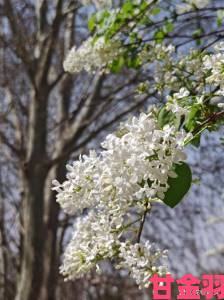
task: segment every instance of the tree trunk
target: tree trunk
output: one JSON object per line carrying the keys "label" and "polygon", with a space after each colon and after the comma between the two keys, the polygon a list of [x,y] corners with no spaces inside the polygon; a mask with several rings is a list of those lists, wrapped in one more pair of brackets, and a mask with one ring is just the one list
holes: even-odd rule
{"label": "tree trunk", "polygon": [[58,230],[59,205],[55,202],[55,193],[51,191],[51,182],[54,177],[61,181],[65,178],[66,170],[65,166],[66,160],[57,166],[51,169],[47,177],[44,169],[42,174],[34,174],[33,171],[31,176],[26,176],[26,184],[24,204],[24,229],[25,233],[24,238],[24,245],[21,272],[21,278],[19,283],[19,287],[16,300],[52,300],[56,299],[56,290],[59,271],[59,254],[57,234]]}
{"label": "tree trunk", "polygon": [[25,188],[23,214],[23,229],[25,233],[23,237],[22,262],[21,269],[21,273],[16,300],[30,300],[39,299],[40,287],[41,287],[43,272],[43,250],[45,238],[43,228],[43,203],[45,175],[43,171],[39,170],[37,165],[36,167],[37,170],[29,171],[24,177]]}
{"label": "tree trunk", "polygon": [[46,237],[44,230],[44,202],[45,184],[48,172],[46,161],[46,145],[47,135],[46,131],[47,125],[47,107],[48,91],[43,85],[41,93],[33,92],[30,108],[29,117],[29,125],[27,141],[28,146],[26,156],[26,161],[24,165],[23,174],[24,195],[23,204],[23,234],[22,257],[20,278],[18,282],[16,300],[32,300],[39,299],[40,292],[43,279],[43,261],[44,245]]}
{"label": "tree trunk", "polygon": [[45,244],[43,258],[43,270],[44,268],[43,276],[43,280],[41,290],[41,300],[52,300],[56,299],[56,293],[57,283],[59,272],[59,263],[60,253],[58,239],[58,229],[59,205],[55,202],[56,197],[55,192],[50,190],[51,186],[52,179],[56,178],[60,181],[63,181],[65,179],[66,171],[65,164],[66,166],[66,160],[60,163],[60,164],[52,169],[48,177],[46,188],[45,209]]}

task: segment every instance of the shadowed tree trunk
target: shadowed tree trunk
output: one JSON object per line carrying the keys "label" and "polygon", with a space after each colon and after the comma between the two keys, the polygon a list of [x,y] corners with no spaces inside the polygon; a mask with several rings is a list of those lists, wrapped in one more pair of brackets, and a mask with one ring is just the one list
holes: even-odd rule
{"label": "shadowed tree trunk", "polygon": [[23,229],[26,233],[23,238],[21,271],[20,280],[18,286],[18,293],[16,299],[39,299],[40,290],[42,282],[43,272],[44,271],[43,266],[44,244],[46,236],[44,230],[44,202],[45,182],[47,177],[48,169],[46,163],[46,143],[47,133],[46,129],[47,119],[47,109],[48,91],[46,87],[42,86],[41,89],[41,93],[39,92],[34,93],[30,106],[29,119],[28,144],[26,158],[24,165],[23,172],[24,195],[23,202]]}

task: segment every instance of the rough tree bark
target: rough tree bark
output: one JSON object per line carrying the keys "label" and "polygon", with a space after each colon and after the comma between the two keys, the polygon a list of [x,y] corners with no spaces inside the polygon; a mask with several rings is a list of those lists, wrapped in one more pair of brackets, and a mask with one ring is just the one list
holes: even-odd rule
{"label": "rough tree bark", "polygon": [[43,266],[44,229],[44,222],[43,218],[44,210],[44,194],[45,182],[48,170],[46,164],[46,143],[47,133],[46,129],[47,125],[47,106],[48,92],[45,86],[41,86],[41,93],[35,92],[32,96],[30,107],[30,113],[28,137],[28,145],[26,159],[23,171],[24,196],[23,203],[23,225],[25,234],[23,239],[21,273],[16,300],[29,299],[39,299],[40,290],[42,282]]}

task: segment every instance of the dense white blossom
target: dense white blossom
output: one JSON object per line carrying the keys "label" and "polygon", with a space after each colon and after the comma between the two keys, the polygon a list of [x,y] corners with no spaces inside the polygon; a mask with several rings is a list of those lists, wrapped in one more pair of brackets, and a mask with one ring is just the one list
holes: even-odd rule
{"label": "dense white blossom", "polygon": [[148,287],[150,283],[148,279],[154,274],[156,273],[161,276],[163,276],[168,273],[167,267],[162,265],[161,266],[157,263],[162,257],[166,257],[167,251],[163,251],[159,250],[153,251],[153,246],[147,241],[142,244],[137,243],[135,244],[130,244],[129,242],[121,243],[119,250],[119,258],[121,258],[121,262],[115,268],[125,268],[130,272],[130,276],[135,280],[139,287]]}
{"label": "dense white blossom", "polygon": [[[143,66],[144,70],[153,74],[153,78],[154,82],[150,82],[150,85],[148,84],[141,83],[141,85],[147,87],[147,85],[153,90],[154,87],[160,94],[167,93],[167,90],[179,92],[183,86],[187,86],[191,90],[197,91],[198,94],[203,95],[204,91],[206,93],[204,82],[207,72],[205,68],[202,68],[203,62],[203,55],[199,51],[194,49],[190,49],[188,54],[184,53],[180,53],[176,56],[175,49],[172,45],[160,44],[155,45],[151,42],[150,45],[146,47],[140,52],[139,57]],[[141,91],[141,87],[139,90]]]}
{"label": "dense white blossom", "polygon": [[139,53],[139,58],[143,66],[144,70],[150,70],[150,74],[152,72],[156,88],[159,92],[161,88],[165,86],[170,85],[174,86],[174,84],[177,80],[174,73],[174,69],[169,68],[173,65],[173,56],[175,52],[175,48],[173,45],[159,44],[152,43],[145,48]]}
{"label": "dense white blossom", "polygon": [[105,259],[116,258],[116,269],[125,269],[129,271],[132,277],[140,287],[147,287],[149,284],[148,278],[156,273],[160,275],[163,275],[167,273],[167,268],[165,265],[161,265],[162,259],[166,257],[167,251],[154,250],[152,245],[148,241],[143,244],[126,242],[119,242],[120,231],[112,230],[109,214],[105,213],[95,213],[91,211],[86,217],[78,219],[75,226],[75,230],[71,240],[65,251],[63,264],[60,269],[61,272],[67,279],[80,278],[92,269],[94,268],[99,269],[98,262]]}
{"label": "dense white blossom", "polygon": [[[75,161],[72,165],[68,165],[67,180],[61,184],[56,181],[53,182],[54,188],[58,193],[57,200],[66,211],[72,213],[79,213],[85,208],[108,205],[113,201],[113,205],[125,210],[132,204],[134,200],[139,199],[139,205],[141,205],[141,199],[148,198],[163,198],[163,194],[168,188],[167,181],[173,163],[184,160],[185,156],[182,150],[186,134],[183,132],[176,132],[174,128],[167,125],[163,130],[160,129],[152,111],[148,114],[142,113],[139,118],[133,117],[123,124],[119,132],[108,135],[102,145],[104,149],[97,158],[95,151],[90,151],[90,156],[83,155],[79,161]],[[150,180],[151,186],[146,182]]]}
{"label": "dense white blossom", "polygon": [[[198,91],[200,93],[204,88],[204,80],[205,73],[202,67],[202,57],[197,49],[191,49],[188,55],[184,54],[180,57],[180,59],[175,68],[181,70],[183,70],[183,74],[179,71],[178,75],[181,75],[185,77],[189,77],[190,74],[192,76],[188,79],[194,79],[190,81],[192,85],[193,83],[194,89]],[[177,76],[177,82],[178,80],[178,76]]]}
{"label": "dense white blossom", "polygon": [[75,225],[73,236],[65,251],[63,264],[60,270],[61,272],[67,279],[80,278],[88,272],[97,265],[97,262],[103,259],[112,257],[114,254],[118,237],[114,230],[114,234],[111,229],[111,224],[108,215],[97,214],[91,211],[87,216],[82,218],[78,218]]}
{"label": "dense white blossom", "polygon": [[168,188],[168,178],[176,175],[171,171],[173,163],[182,162],[186,157],[182,150],[187,136],[184,132],[176,131],[174,127],[166,125],[163,129],[159,127],[156,116],[159,112],[153,108],[147,114],[143,113],[138,117],[133,117],[123,124],[116,133],[108,135],[102,145],[104,149],[98,156],[92,150],[89,156],[81,156],[79,160],[68,166],[67,180],[61,184],[55,180],[53,189],[57,191],[57,200],[66,211],[73,214],[82,212],[87,207],[89,211],[85,218],[78,219],[73,236],[65,252],[65,257],[61,271],[68,279],[80,277],[96,266],[99,261],[109,258],[117,259],[118,267],[127,268],[140,286],[145,285],[146,281],[152,272],[161,273],[162,267],[157,269],[158,261],[163,252],[152,253],[151,247],[148,243],[144,245],[121,243],[121,237],[125,237],[127,222],[130,218],[130,212],[133,207],[140,215],[144,212],[146,203],[150,208],[150,202],[157,199],[163,199],[164,195]]}
{"label": "dense white blossom", "polygon": [[67,165],[66,167],[68,171],[67,174],[67,180],[61,185],[57,180],[53,180],[54,188],[58,192],[57,199],[63,208],[67,213],[73,213],[82,212],[83,209],[91,206],[95,204],[99,196],[101,191],[96,189],[94,182],[100,173],[102,169],[99,157],[97,157],[95,151],[91,151],[89,156],[84,155],[82,158],[81,156],[79,161],[74,161],[72,165]]}
{"label": "dense white blossom", "polygon": [[173,96],[168,96],[167,99],[168,100],[166,106],[167,109],[171,111],[175,114],[177,118],[179,118],[184,115],[185,116],[187,116],[189,112],[189,111],[186,107],[181,107],[179,101],[184,98],[189,96],[190,92],[185,88],[181,88],[179,92],[174,94]]}
{"label": "dense white blossom", "polygon": [[176,8],[177,13],[181,14],[196,9],[194,8],[201,9],[207,6],[210,2],[210,0],[184,0],[186,1],[182,3],[177,5]]}
{"label": "dense white blossom", "polygon": [[111,40],[106,42],[104,37],[97,38],[95,42],[92,37],[89,37],[79,48],[73,47],[68,54],[65,60],[63,65],[65,70],[70,73],[76,73],[84,70],[88,72],[95,72],[96,70],[104,68],[108,64],[112,62],[122,51],[121,46],[119,41],[115,40]]}
{"label": "dense white blossom", "polygon": [[223,93],[224,89],[224,42],[221,42],[214,47],[216,53],[207,55],[204,57],[203,64],[204,69],[209,70],[210,74],[208,78],[207,77],[207,82],[210,83],[217,85],[215,86],[220,86],[220,93],[224,94]]}
{"label": "dense white blossom", "polygon": [[145,64],[149,62],[153,62],[155,60],[162,60],[167,59],[174,53],[175,49],[176,48],[172,45],[159,44],[151,43],[150,45],[146,45],[148,46],[142,50],[139,55],[139,58],[144,66],[145,68]]}

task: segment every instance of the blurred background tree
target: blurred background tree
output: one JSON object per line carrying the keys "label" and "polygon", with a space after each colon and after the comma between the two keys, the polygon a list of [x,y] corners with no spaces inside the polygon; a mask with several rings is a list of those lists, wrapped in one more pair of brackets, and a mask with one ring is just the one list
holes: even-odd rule
{"label": "blurred background tree", "polygon": [[[64,283],[58,272],[61,256],[68,237],[72,219],[61,212],[55,200],[55,193],[50,189],[52,179],[56,178],[61,182],[65,177],[65,166],[67,161],[76,158],[101,140],[110,129],[130,113],[138,111],[152,103],[164,101],[161,95],[147,93],[140,97],[134,97],[137,84],[146,79],[153,80],[150,75],[125,68],[120,75],[116,74],[111,75],[98,73],[90,76],[84,72],[71,76],[63,71],[62,64],[66,54],[74,44],[78,46],[88,35],[87,20],[92,8],[83,8],[77,0],[36,1],[26,0],[0,0],[0,59],[1,63],[0,86],[0,242],[0,298],[21,300],[88,299],[144,299],[144,295],[127,279],[113,272],[103,276],[92,274],[76,282]],[[203,247],[197,245],[199,225],[195,220],[195,214],[201,225],[204,219],[199,198],[204,196],[203,191],[199,190],[201,195],[195,203],[195,193],[175,213],[180,219],[174,222],[168,222],[174,216],[168,208],[164,209],[163,214],[156,214],[145,235],[169,248],[175,247],[179,254],[172,259],[173,270],[178,274],[186,273],[187,269],[178,265],[183,262],[189,266],[189,272],[195,272],[190,266],[197,265],[198,274],[202,270],[199,252],[203,251]],[[223,38],[224,29],[221,22],[217,30],[217,11],[223,8],[221,1],[213,1],[210,10],[201,9],[176,20],[177,24],[175,31],[168,38],[180,47],[196,46],[206,47]],[[212,193],[214,183],[221,186],[224,182],[218,175],[219,182],[204,177],[208,190]],[[208,156],[220,162],[220,153],[212,153],[205,149]],[[204,164],[198,164],[197,156],[192,162],[197,164],[199,174],[202,169],[205,175]],[[212,173],[222,174],[221,166],[218,162]],[[188,31],[193,32],[201,28],[199,32],[189,39]],[[212,206],[210,200],[204,199],[206,206]],[[206,196],[213,200],[213,196],[206,191]],[[218,267],[217,259],[210,264]],[[164,4],[170,6],[170,1],[163,0]],[[182,251],[183,244],[190,250]],[[190,210],[196,213],[189,218]],[[170,239],[166,238],[169,227]],[[182,239],[187,230],[186,240]],[[177,232],[179,238],[173,239]],[[195,223],[190,225],[190,220]]]}

